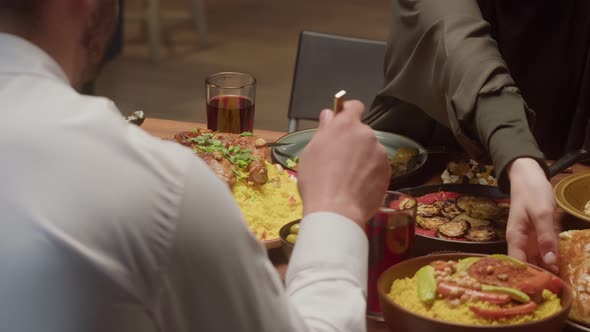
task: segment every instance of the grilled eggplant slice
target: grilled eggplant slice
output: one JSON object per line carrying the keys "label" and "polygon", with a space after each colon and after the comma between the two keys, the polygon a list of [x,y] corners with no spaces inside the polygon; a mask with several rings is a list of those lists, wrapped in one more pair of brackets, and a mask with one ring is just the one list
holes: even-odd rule
{"label": "grilled eggplant slice", "polygon": [[459,215],[463,213],[459,208],[455,201],[445,201],[444,204],[441,209],[441,214],[445,217],[452,219]]}
{"label": "grilled eggplant slice", "polygon": [[448,220],[450,219],[440,216],[428,217],[417,215],[416,220],[417,224],[422,228],[426,230],[435,230],[439,228],[439,226],[440,226],[450,221]]}
{"label": "grilled eggplant slice", "polygon": [[399,204],[399,208],[403,210],[405,210],[413,208],[417,203],[415,199],[411,198],[403,198]]}
{"label": "grilled eggplant slice", "polygon": [[476,218],[471,217],[465,213],[463,213],[459,215],[452,219],[452,221],[456,221],[463,220],[469,223],[471,227],[483,226],[487,226],[491,224],[492,223],[488,220]]}
{"label": "grilled eggplant slice", "polygon": [[491,226],[477,226],[469,229],[466,233],[465,238],[471,241],[478,242],[486,242],[491,241],[496,239],[497,235],[496,230]]}
{"label": "grilled eggplant slice", "polygon": [[440,237],[447,238],[459,238],[464,236],[470,227],[469,223],[464,220],[457,220],[455,221],[451,221],[447,223],[443,224],[438,227],[438,233]]}
{"label": "grilled eggplant slice", "polygon": [[504,210],[498,206],[498,204],[493,200],[489,198],[483,197],[466,196],[462,196],[457,199],[457,203],[459,207],[463,210],[470,216],[474,218],[492,220],[496,219],[502,216]]}
{"label": "grilled eggplant slice", "polygon": [[436,216],[440,214],[440,207],[434,204],[428,204],[418,203],[417,210],[417,215],[425,217],[431,217]]}

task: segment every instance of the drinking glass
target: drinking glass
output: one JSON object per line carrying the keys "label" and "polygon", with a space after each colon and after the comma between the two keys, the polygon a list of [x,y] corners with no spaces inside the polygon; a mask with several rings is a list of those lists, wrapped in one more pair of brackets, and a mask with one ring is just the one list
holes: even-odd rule
{"label": "drinking glass", "polygon": [[255,104],[256,80],[252,75],[235,72],[222,72],[209,76],[206,80],[207,120],[207,124],[208,130],[231,133],[241,133],[247,131],[252,132],[254,124]]}
{"label": "drinking glass", "polygon": [[417,201],[412,197],[399,192],[387,191],[381,207],[366,225],[365,229],[369,240],[369,263],[367,297],[367,316],[372,319],[383,320],[378,298],[377,283],[379,276],[388,268],[413,256],[416,211]]}

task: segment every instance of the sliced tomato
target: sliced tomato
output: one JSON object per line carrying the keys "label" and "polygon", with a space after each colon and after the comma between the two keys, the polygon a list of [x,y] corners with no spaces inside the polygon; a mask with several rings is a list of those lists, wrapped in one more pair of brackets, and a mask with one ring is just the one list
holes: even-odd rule
{"label": "sliced tomato", "polygon": [[546,286],[545,288],[552,292],[552,293],[557,294],[559,295],[561,292],[562,287],[563,289],[563,284],[561,280],[556,276],[552,276],[551,280],[549,282]]}
{"label": "sliced tomato", "polygon": [[528,277],[524,279],[519,281],[516,287],[522,291],[535,298],[539,298],[543,291],[550,283],[552,279],[553,275],[547,272],[538,270],[531,267],[528,267],[527,271],[529,275]]}
{"label": "sliced tomato", "polygon": [[442,295],[448,297],[458,297],[465,294],[471,297],[475,298],[480,301],[484,301],[495,304],[505,304],[511,302],[511,297],[506,294],[501,294],[489,292],[484,292],[471,289],[452,284],[450,283],[442,282],[437,285],[437,292]]}
{"label": "sliced tomato", "polygon": [[491,319],[497,319],[509,317],[519,315],[524,315],[532,313],[536,310],[537,306],[535,302],[531,301],[529,303],[508,308],[494,309],[485,309],[473,306],[469,307],[472,312],[481,317]]}

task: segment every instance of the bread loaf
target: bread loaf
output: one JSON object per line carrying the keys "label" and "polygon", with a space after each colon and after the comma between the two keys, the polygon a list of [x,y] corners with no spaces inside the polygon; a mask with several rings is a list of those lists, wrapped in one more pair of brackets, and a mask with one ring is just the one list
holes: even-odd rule
{"label": "bread loaf", "polygon": [[574,230],[560,233],[560,277],[573,288],[573,302],[569,317],[572,320],[590,326],[590,229],[586,230]]}

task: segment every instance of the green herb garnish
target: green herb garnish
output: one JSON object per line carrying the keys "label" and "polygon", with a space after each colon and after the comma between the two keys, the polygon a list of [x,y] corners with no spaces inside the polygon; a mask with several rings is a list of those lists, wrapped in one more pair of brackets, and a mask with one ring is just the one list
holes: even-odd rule
{"label": "green herb garnish", "polygon": [[243,132],[239,135],[242,137],[253,136],[253,133],[251,132],[245,131],[247,132]]}
{"label": "green herb garnish", "polygon": [[[195,137],[187,139],[190,142],[195,143],[194,148],[195,152],[216,153],[220,153],[233,164],[239,168],[247,168],[252,161],[258,160],[258,158],[252,156],[250,149],[245,149],[238,145],[231,145],[231,141],[224,144],[221,140],[217,139],[213,133],[207,132]],[[247,132],[242,136],[249,136],[252,134]]]}
{"label": "green herb garnish", "polygon": [[286,162],[286,166],[289,168],[293,168],[297,166],[299,162],[299,158],[298,156],[291,159],[287,159]]}

